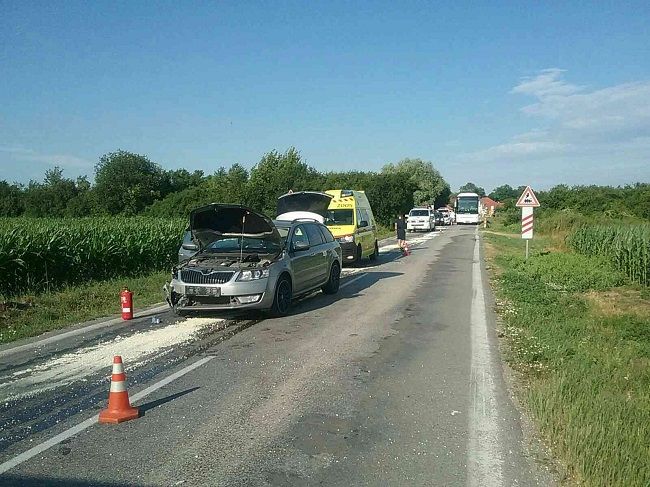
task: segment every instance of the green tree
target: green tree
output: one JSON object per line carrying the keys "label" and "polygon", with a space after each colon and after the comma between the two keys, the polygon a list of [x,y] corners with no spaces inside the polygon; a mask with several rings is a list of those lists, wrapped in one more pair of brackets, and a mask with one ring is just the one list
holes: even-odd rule
{"label": "green tree", "polygon": [[74,180],[64,177],[62,168],[55,167],[46,171],[43,183],[39,183],[31,180],[25,192],[25,213],[28,216],[45,217],[60,217],[65,216],[68,203],[78,195],[79,191]]}
{"label": "green tree", "polygon": [[277,198],[290,190],[296,191],[316,189],[322,186],[322,176],[314,169],[308,166],[302,159],[298,151],[293,147],[284,152],[272,151],[264,155],[261,160],[251,171],[246,190],[246,200],[251,207],[270,216],[275,216],[277,205]]}
{"label": "green tree", "polygon": [[366,191],[369,201],[376,219],[384,225],[390,226],[398,214],[406,214],[414,205],[414,195],[417,187],[408,174],[401,172],[394,173],[385,173],[375,174],[369,179]]}
{"label": "green tree", "polygon": [[358,171],[350,171],[348,172],[329,172],[324,174],[322,180],[321,190],[346,189],[362,191],[367,189],[374,175],[373,173]]}
{"label": "green tree", "polygon": [[435,198],[434,203],[434,208],[437,208],[445,206],[449,204],[452,196],[452,193],[449,185],[446,183],[441,193]]}
{"label": "green tree", "polygon": [[144,156],[120,150],[102,156],[95,168],[95,184],[94,191],[97,199],[98,207],[102,213],[134,215],[140,212],[155,200],[161,196],[165,181],[164,174],[160,167]]}
{"label": "green tree", "polygon": [[19,216],[24,212],[25,202],[24,190],[21,186],[14,184],[10,184],[3,180],[0,183],[0,216],[9,217],[14,217]]}
{"label": "green tree", "polygon": [[244,167],[237,163],[235,163],[230,168],[225,176],[226,194],[225,201],[230,203],[243,204],[247,204],[247,186],[249,177],[248,172]]}
{"label": "green tree", "polygon": [[408,175],[415,188],[413,198],[415,205],[432,204],[449,186],[444,179],[434,167],[432,163],[418,158],[414,159],[406,158],[394,164],[387,164],[382,168],[382,172],[387,174],[400,173]]}
{"label": "green tree", "polygon": [[489,197],[496,201],[500,202],[509,199],[516,198],[520,195],[523,190],[518,192],[518,190],[513,188],[509,185],[505,184],[494,189],[489,195]]}
{"label": "green tree", "polygon": [[163,171],[163,184],[162,195],[164,196],[170,193],[182,191],[188,188],[199,186],[205,179],[204,172],[201,170],[197,170],[190,172],[183,168],[180,169]]}
{"label": "green tree", "polygon": [[193,209],[215,202],[223,202],[218,194],[215,194],[214,188],[205,182],[200,185],[187,188],[181,191],[174,192],[169,194],[164,198],[156,201],[144,211],[147,216],[165,217],[180,217],[187,218]]}
{"label": "green tree", "polygon": [[485,196],[485,192],[484,188],[476,186],[473,182],[469,182],[459,188],[459,193],[464,192],[470,192],[478,194],[481,197]]}

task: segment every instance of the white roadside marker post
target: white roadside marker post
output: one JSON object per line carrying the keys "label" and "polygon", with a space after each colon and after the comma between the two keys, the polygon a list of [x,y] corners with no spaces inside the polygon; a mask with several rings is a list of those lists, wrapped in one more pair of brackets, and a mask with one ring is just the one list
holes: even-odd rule
{"label": "white roadside marker post", "polygon": [[535,207],[539,207],[540,205],[536,196],[530,186],[527,186],[520,197],[516,204],[516,206],[521,208],[522,212],[521,223],[522,224],[521,231],[521,238],[526,240],[525,258],[528,260],[529,254],[529,242],[533,237],[533,227],[534,219],[533,212]]}

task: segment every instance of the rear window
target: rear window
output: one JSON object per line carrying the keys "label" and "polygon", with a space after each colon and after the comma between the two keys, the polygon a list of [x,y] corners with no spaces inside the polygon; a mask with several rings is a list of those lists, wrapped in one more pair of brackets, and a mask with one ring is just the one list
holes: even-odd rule
{"label": "rear window", "polygon": [[411,216],[429,216],[429,210],[424,209],[422,210],[411,210],[410,215]]}
{"label": "rear window", "polygon": [[324,237],[315,224],[306,224],[306,229],[310,244],[310,246],[315,246],[320,245],[324,243]]}
{"label": "rear window", "polygon": [[321,225],[318,226],[321,231],[326,242],[334,242],[334,238],[331,232],[324,226],[320,226]]}

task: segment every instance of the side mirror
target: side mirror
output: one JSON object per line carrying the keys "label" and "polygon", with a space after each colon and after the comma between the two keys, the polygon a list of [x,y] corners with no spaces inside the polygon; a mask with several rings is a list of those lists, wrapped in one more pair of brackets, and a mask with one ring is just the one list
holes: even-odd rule
{"label": "side mirror", "polygon": [[305,251],[310,249],[310,246],[308,242],[302,241],[297,241],[293,243],[293,251],[298,252]]}
{"label": "side mirror", "polygon": [[183,243],[182,246],[183,249],[191,251],[197,251],[198,249],[198,245],[194,243]]}
{"label": "side mirror", "polygon": [[360,221],[358,225],[359,229],[360,228],[368,227],[369,225],[370,224],[366,221]]}

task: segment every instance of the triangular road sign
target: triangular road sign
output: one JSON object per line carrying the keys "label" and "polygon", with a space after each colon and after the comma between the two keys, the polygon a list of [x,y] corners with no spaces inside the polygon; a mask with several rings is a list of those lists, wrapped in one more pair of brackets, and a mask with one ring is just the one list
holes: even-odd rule
{"label": "triangular road sign", "polygon": [[527,186],[518,200],[515,207],[539,207],[540,205],[536,196],[530,186]]}

